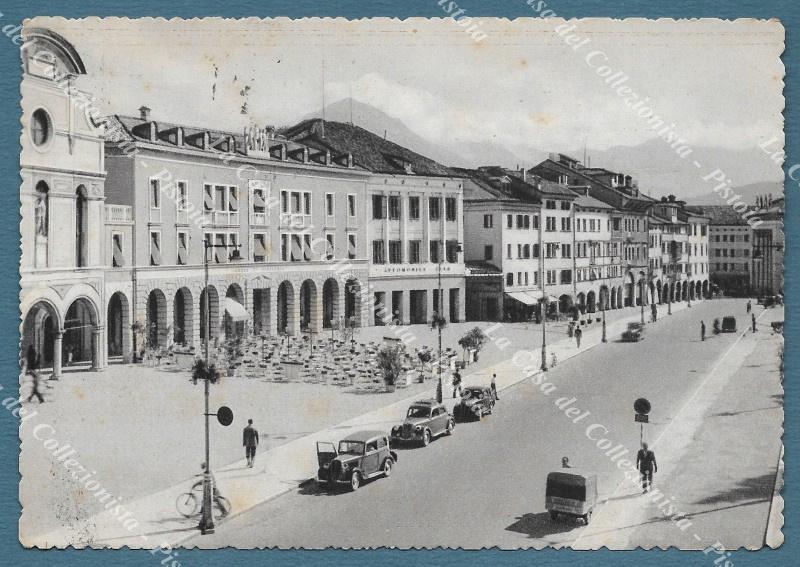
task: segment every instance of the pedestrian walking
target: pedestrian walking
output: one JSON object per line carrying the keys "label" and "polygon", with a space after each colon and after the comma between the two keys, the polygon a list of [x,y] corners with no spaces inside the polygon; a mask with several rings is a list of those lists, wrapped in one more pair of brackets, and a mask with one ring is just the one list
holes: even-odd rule
{"label": "pedestrian walking", "polygon": [[654,303],[652,304],[651,305],[651,319],[653,323],[657,321],[657,313],[658,315],[656,304]]}
{"label": "pedestrian walking", "polygon": [[461,376],[457,369],[453,376],[453,382],[452,380],[453,388],[453,398],[456,398],[457,392],[460,397],[461,393]]}
{"label": "pedestrian walking", "polygon": [[493,396],[495,400],[499,400],[499,397],[497,393],[496,378],[496,374],[493,374],[491,381],[491,389]]}
{"label": "pedestrian walking", "polygon": [[643,443],[641,448],[637,454],[637,467],[639,471],[643,489],[643,493],[648,492],[648,489],[652,488],[653,480],[653,476],[657,471],[657,467],[656,458],[653,451],[648,449],[648,443]]}
{"label": "pedestrian walking", "polygon": [[582,332],[583,331],[579,328],[578,327],[575,331],[575,337],[578,350],[579,349],[581,344]]}
{"label": "pedestrian walking", "polygon": [[704,341],[705,339],[706,331],[706,327],[704,321],[701,320],[701,341]]}
{"label": "pedestrian walking", "polygon": [[756,318],[754,313],[751,314],[752,326],[752,331],[754,334],[757,330],[756,322]]}
{"label": "pedestrian walking", "polygon": [[253,426],[253,420],[248,418],[248,424],[243,431],[243,445],[245,448],[248,468],[253,468],[255,458],[257,445],[259,444],[259,435],[257,430]]}
{"label": "pedestrian walking", "polygon": [[746,306],[746,310],[748,314],[750,314],[752,309],[751,299],[750,301],[749,299]]}
{"label": "pedestrian walking", "polygon": [[31,402],[35,396],[40,403],[44,403],[44,399],[39,389],[40,383],[39,362],[39,358],[34,346],[30,344],[26,352],[25,369],[25,373],[31,375],[32,379],[32,389],[27,401]]}

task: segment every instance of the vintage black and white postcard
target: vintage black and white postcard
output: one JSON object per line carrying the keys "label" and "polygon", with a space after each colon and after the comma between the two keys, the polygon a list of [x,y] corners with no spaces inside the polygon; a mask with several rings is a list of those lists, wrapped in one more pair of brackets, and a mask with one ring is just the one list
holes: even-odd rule
{"label": "vintage black and white postcard", "polygon": [[22,30],[21,135],[20,395],[2,401],[20,420],[20,540],[25,547],[148,548],[165,563],[182,547],[293,548],[668,548],[704,550],[716,564],[731,550],[781,546],[783,518],[783,128],[784,28],[778,20],[563,20],[550,13],[514,20],[473,17],[454,2],[442,2],[436,19],[29,19]]}

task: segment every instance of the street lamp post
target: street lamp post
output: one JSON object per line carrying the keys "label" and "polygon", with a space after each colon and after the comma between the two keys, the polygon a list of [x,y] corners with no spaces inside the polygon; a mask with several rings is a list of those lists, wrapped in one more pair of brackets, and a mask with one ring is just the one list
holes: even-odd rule
{"label": "street lamp post", "polygon": [[[547,300],[546,289],[546,277],[545,260],[547,256],[547,248],[545,242],[544,247],[540,254],[542,261],[542,298],[541,302],[542,320],[542,331],[541,364],[540,368],[543,372],[548,370],[547,360],[546,339]],[[560,248],[559,243],[554,243],[554,252]]]}
{"label": "street lamp post", "polygon": [[674,291],[672,285],[672,277],[671,275],[667,277],[668,291],[668,315],[672,315],[671,306],[673,291]]}
{"label": "street lamp post", "polygon": [[691,295],[694,291],[694,288],[691,281],[691,277],[692,273],[690,267],[687,271],[687,276],[689,284],[689,288],[687,294],[687,307],[691,309]]}
{"label": "street lamp post", "polygon": [[646,277],[643,273],[640,282],[640,298],[641,324],[644,325],[645,323],[644,305],[645,301],[645,281]]}
{"label": "street lamp post", "polygon": [[606,291],[606,295],[602,299],[602,337],[601,342],[606,343],[607,342],[606,321],[606,310],[608,299],[608,291]]}
{"label": "street lamp post", "polygon": [[[436,325],[438,333],[438,354],[437,365],[438,381],[437,394],[443,391],[442,372],[442,329],[445,322],[443,315],[443,296],[441,274],[443,257],[446,250],[443,240],[440,240],[437,248],[438,253],[437,262],[437,305],[436,316],[433,322]],[[456,255],[462,251],[461,245],[459,242],[456,246]],[[441,403],[442,400],[436,400]]]}
{"label": "street lamp post", "polygon": [[[204,240],[204,306],[206,315],[205,334],[204,339],[206,375],[204,377],[204,413],[205,435],[205,467],[203,473],[203,497],[199,527],[202,535],[213,534],[215,530],[212,509],[212,496],[213,490],[211,478],[210,457],[210,413],[209,406],[210,384],[211,377],[209,373],[210,351],[210,345],[209,341],[211,326],[211,319],[209,307],[209,276],[208,253],[210,249],[219,248],[229,249],[228,244],[213,244],[208,240]],[[234,250],[228,260],[241,260],[238,245],[234,245]]]}

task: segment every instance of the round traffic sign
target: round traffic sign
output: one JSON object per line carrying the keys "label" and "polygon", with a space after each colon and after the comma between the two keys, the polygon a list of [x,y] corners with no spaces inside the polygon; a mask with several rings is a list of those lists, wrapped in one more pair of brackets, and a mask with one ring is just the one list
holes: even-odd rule
{"label": "round traffic sign", "polygon": [[224,426],[229,426],[233,421],[233,412],[229,407],[225,406],[221,406],[218,410],[216,415],[219,423]]}
{"label": "round traffic sign", "polygon": [[634,409],[636,413],[646,415],[651,411],[651,404],[647,399],[643,398],[638,398],[634,403]]}

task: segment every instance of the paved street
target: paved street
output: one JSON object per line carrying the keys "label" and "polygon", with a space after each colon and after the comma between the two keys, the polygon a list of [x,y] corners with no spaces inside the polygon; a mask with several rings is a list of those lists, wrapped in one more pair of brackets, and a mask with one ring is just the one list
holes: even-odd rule
{"label": "paved street", "polygon": [[[739,337],[748,326],[743,300],[704,301],[648,327],[647,339],[641,344],[619,343],[617,337],[550,370],[545,379],[556,388],[548,393],[528,380],[502,392],[495,414],[480,423],[459,424],[453,437],[439,439],[426,449],[402,449],[392,478],[372,480],[355,493],[327,493],[311,483],[219,525],[215,535],[193,538],[184,545],[254,547],[362,547],[366,541],[371,546],[542,547],[548,544],[590,546],[584,539],[604,536],[596,531],[610,525],[612,533],[628,516],[618,516],[614,506],[637,510],[649,506],[630,483],[619,489],[624,476],[587,435],[587,427],[598,423],[608,429],[594,432],[624,446],[634,460],[640,433],[633,421],[632,401],[641,395],[652,402],[651,422],[645,429],[645,439],[654,442],[663,476],[656,476],[656,486],[666,491],[695,480],[675,475],[684,459],[691,459],[693,434],[703,439],[704,429],[686,431],[683,422],[690,423],[706,385],[728,370],[737,376],[736,404],[745,404],[757,392],[771,396],[780,391],[773,349],[747,347],[769,334],[769,326],[762,321],[759,334]],[[589,529],[567,522],[552,523],[544,509],[545,474],[560,467],[561,456],[568,456],[573,466],[598,472],[601,501],[614,497],[599,507]],[[752,513],[719,516],[701,546],[708,545],[732,529],[764,534],[769,506]],[[751,475],[760,462],[774,474],[778,456],[773,443],[762,448],[770,461],[755,447],[726,464],[731,484]],[[699,319],[704,319],[710,331],[714,317],[736,314],[740,332],[699,339]],[[767,421],[757,419],[741,426],[738,420],[729,427],[766,428],[763,437],[778,443],[773,416]],[[555,404],[573,399],[572,405],[590,413],[580,424],[573,424]],[[739,369],[758,364],[763,385],[753,389],[751,380],[742,382]],[[637,519],[625,537],[637,542],[649,541],[647,533]],[[706,504],[696,490],[690,494],[695,511],[715,503],[715,493],[709,493]],[[676,544],[683,532],[663,521],[660,542],[674,529]],[[768,310],[761,318],[782,317],[782,310]],[[711,407],[722,391],[717,391],[704,400]],[[709,461],[717,447],[704,441]],[[670,484],[670,474],[681,482]]]}
{"label": "paved street", "polygon": [[[75,447],[83,464],[95,471],[106,489],[130,501],[183,481],[198,473],[203,452],[202,385],[192,385],[187,371],[167,371],[140,364],[136,365],[112,365],[103,373],[69,369],[60,381],[47,384],[44,404],[26,404],[37,416],[23,424],[20,430],[23,441],[21,467],[24,484],[35,487],[40,497],[25,510],[20,528],[27,534],[29,524],[38,534],[64,526],[80,523],[102,509],[96,505],[71,503],[62,496],[74,489],[73,480],[54,465],[40,442],[32,438],[33,427],[42,422],[54,426],[56,438]],[[347,386],[301,383],[279,383],[227,377],[211,388],[211,408],[227,405],[234,410],[234,423],[228,429],[212,423],[212,461],[215,471],[232,465],[242,458],[241,430],[250,416],[262,435],[259,454],[415,394],[425,398],[435,395],[435,381],[411,385],[391,393],[377,391],[369,393]],[[486,344],[477,363],[470,366],[465,374],[476,373],[507,358],[512,349],[541,344],[541,325],[528,324],[470,323],[448,324],[443,333],[443,344],[460,352],[456,341],[471,327],[496,328],[492,336],[509,338],[514,344],[503,350],[492,340]],[[425,345],[436,349],[437,333],[424,324],[402,328],[415,337],[409,349]],[[362,328],[355,339],[360,342],[379,341],[392,333],[385,327]],[[563,340],[566,335],[566,322],[548,324],[550,341]],[[623,309],[608,312],[608,322],[636,315],[636,309]],[[22,393],[27,398],[29,383],[23,384]]]}

